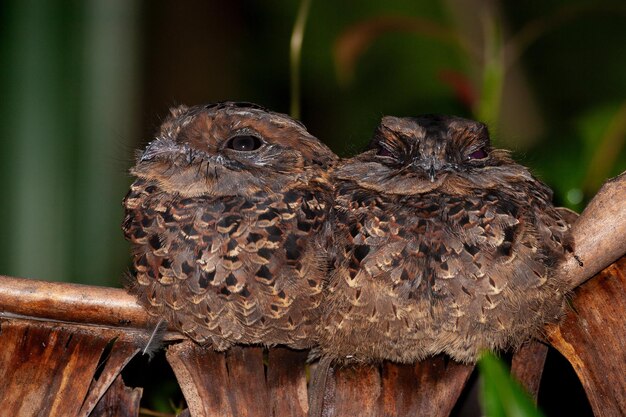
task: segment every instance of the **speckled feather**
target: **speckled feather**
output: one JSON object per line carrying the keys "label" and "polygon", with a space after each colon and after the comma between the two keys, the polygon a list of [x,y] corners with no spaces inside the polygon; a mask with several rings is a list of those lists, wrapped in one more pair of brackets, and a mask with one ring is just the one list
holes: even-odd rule
{"label": "speckled feather", "polygon": [[317,354],[340,361],[377,361],[387,359],[400,362],[412,362],[443,352],[462,362],[473,362],[481,350],[516,347],[533,335],[538,335],[544,323],[557,321],[563,313],[566,285],[554,278],[554,267],[572,247],[569,226],[550,202],[552,193],[545,185],[531,176],[527,169],[511,160],[507,152],[491,148],[485,125],[464,119],[441,116],[426,116],[419,118],[385,117],[371,143],[371,150],[339,164],[333,173],[336,185],[335,219],[334,223],[336,270],[331,278],[320,328],[320,345]]}
{"label": "speckled feather", "polygon": [[[217,105],[176,108],[162,126],[160,134],[139,156],[131,174],[137,177],[123,203],[126,211],[122,229],[133,247],[132,292],[151,315],[165,320],[195,341],[221,351],[235,343],[272,345],[282,344],[297,348],[311,347],[328,266],[320,241],[330,207],[331,188],[326,175],[327,168],[336,158],[330,150],[307,132],[302,125],[284,115],[270,112],[253,105],[233,103],[221,103]],[[262,141],[259,149],[245,151],[230,149],[228,144],[236,135],[253,136]]]}

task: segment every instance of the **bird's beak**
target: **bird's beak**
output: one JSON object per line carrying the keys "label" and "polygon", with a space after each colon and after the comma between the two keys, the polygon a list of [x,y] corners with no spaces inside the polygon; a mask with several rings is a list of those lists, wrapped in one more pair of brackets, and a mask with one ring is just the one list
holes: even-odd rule
{"label": "bird's beak", "polygon": [[192,152],[188,145],[181,146],[176,144],[174,141],[167,139],[156,139],[149,143],[144,152],[140,155],[139,162],[143,162],[152,160],[159,156],[168,154],[173,155],[184,154],[188,159],[192,158]]}
{"label": "bird's beak", "polygon": [[430,157],[430,156],[422,159],[416,158],[413,163],[416,168],[427,176],[431,183],[434,183],[437,175],[443,167],[438,161],[435,157]]}
{"label": "bird's beak", "polygon": [[141,153],[140,162],[149,161],[160,155],[172,151],[173,145],[166,141],[157,139],[150,142],[142,154]]}

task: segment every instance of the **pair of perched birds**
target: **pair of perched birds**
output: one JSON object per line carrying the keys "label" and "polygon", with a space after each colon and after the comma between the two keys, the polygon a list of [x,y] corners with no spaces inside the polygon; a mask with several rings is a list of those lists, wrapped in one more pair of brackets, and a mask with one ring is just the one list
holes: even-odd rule
{"label": "pair of perched birds", "polygon": [[140,153],[131,173],[137,177],[124,201],[126,215],[122,229],[133,247],[132,291],[150,314],[165,321],[195,341],[221,351],[235,344],[285,345],[297,349],[314,348],[315,355],[338,362],[375,362],[383,360],[410,363],[442,352],[461,362],[473,362],[482,349],[514,348],[562,315],[567,285],[555,276],[555,266],[572,247],[570,228],[561,212],[551,204],[552,191],[511,159],[507,151],[492,148],[486,125],[457,117],[427,116],[412,118],[384,117],[373,135],[368,151],[343,161],[295,120],[250,104],[230,103],[174,108],[155,139]]}

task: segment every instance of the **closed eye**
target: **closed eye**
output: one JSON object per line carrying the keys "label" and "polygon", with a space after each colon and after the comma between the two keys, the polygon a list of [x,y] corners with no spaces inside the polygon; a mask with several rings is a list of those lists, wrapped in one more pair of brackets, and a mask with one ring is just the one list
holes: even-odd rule
{"label": "closed eye", "polygon": [[378,156],[386,157],[390,158],[394,156],[391,151],[390,151],[386,148],[383,146],[379,146],[377,153]]}
{"label": "closed eye", "polygon": [[480,148],[480,149],[474,151],[467,156],[468,161],[469,160],[478,160],[487,158],[488,154],[484,148]]}

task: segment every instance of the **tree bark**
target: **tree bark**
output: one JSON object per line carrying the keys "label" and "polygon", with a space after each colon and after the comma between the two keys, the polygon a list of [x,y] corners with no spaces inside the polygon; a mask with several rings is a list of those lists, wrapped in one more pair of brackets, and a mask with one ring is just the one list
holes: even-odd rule
{"label": "tree bark", "polygon": [[575,249],[561,265],[559,275],[571,282],[571,289],[575,288],[614,262],[626,253],[626,171],[618,176],[607,181],[593,198],[573,225],[572,229],[575,245]]}

